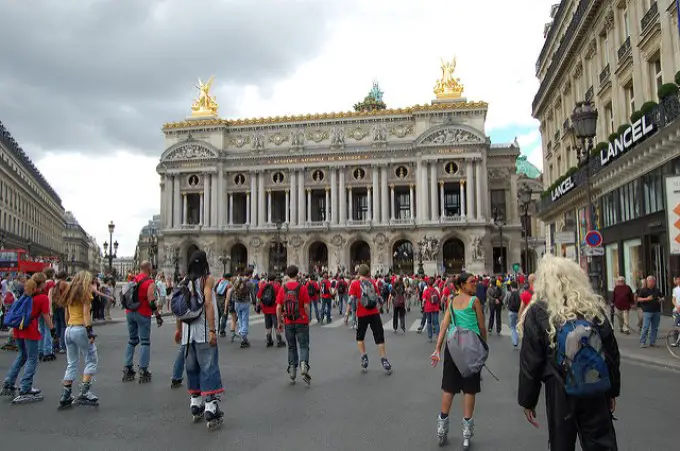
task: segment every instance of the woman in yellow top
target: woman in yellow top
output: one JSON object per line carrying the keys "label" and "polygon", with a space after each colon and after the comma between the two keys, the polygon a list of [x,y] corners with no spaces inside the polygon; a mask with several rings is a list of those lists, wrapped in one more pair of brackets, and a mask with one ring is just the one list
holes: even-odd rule
{"label": "woman in yellow top", "polygon": [[60,400],[60,407],[69,407],[74,401],[72,394],[72,385],[77,376],[77,372],[81,354],[85,357],[85,365],[80,393],[76,401],[77,404],[98,405],[98,398],[90,391],[92,379],[97,372],[98,360],[98,355],[92,328],[91,304],[93,299],[92,274],[86,271],[80,271],[73,279],[62,300],[66,315],[67,328],[65,334],[65,340],[67,352],[67,366],[63,382],[63,393]]}

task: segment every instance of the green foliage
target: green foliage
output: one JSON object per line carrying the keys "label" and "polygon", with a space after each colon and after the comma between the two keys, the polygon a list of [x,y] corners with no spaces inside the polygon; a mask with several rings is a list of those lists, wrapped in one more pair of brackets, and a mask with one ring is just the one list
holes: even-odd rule
{"label": "green foliage", "polygon": [[680,85],[680,71],[678,71],[675,75],[675,83],[678,85]]}
{"label": "green foliage", "polygon": [[644,116],[644,113],[642,111],[638,110],[639,111],[636,111],[630,116],[631,124],[633,124],[639,120]]}
{"label": "green foliage", "polygon": [[653,101],[648,101],[643,104],[640,109],[641,112],[646,115],[656,108],[659,105],[655,102]]}
{"label": "green foliage", "polygon": [[658,97],[662,100],[666,98],[677,94],[680,88],[676,84],[672,83],[666,83],[659,87],[658,92]]}
{"label": "green foliage", "polygon": [[616,132],[609,135],[608,140],[611,143],[613,143],[619,136],[617,132]]}
{"label": "green foliage", "polygon": [[619,126],[617,130],[617,134],[618,136],[622,136],[626,130],[631,127],[630,126],[629,124],[623,124]]}
{"label": "green foliage", "polygon": [[603,142],[599,142],[591,152],[590,154],[591,158],[595,158],[599,157],[600,153],[603,149],[607,149],[609,147],[609,143]]}
{"label": "green foliage", "polygon": [[579,169],[579,167],[575,166],[570,168],[567,172],[556,180],[549,188],[542,192],[541,197],[548,197],[552,191],[556,188],[567,178],[575,174]]}

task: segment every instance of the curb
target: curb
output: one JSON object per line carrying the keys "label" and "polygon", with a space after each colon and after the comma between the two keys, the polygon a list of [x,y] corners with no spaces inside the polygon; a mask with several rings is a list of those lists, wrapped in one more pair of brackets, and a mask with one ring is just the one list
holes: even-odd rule
{"label": "curb", "polygon": [[676,371],[680,371],[680,359],[674,359],[674,361],[669,361],[655,358],[645,357],[633,354],[620,350],[620,355],[622,360],[626,360],[642,364],[645,364],[657,367]]}

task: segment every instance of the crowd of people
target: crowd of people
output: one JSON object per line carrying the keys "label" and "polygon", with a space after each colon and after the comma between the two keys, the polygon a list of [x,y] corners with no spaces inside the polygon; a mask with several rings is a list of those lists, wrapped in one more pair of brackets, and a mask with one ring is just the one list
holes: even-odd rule
{"label": "crowd of people", "polygon": [[[405,314],[420,307],[421,323],[416,332],[426,331],[428,340],[436,344],[430,360],[434,366],[443,361],[441,410],[437,418],[437,433],[441,444],[447,441],[451,408],[455,394],[463,393],[462,437],[466,447],[474,434],[474,406],[481,389],[481,372],[488,354],[488,335],[502,331],[501,311],[507,309],[512,347],[520,350],[518,401],[530,423],[536,425],[536,409],[541,388],[544,384],[551,450],[573,450],[578,436],[583,450],[616,450],[613,416],[620,390],[619,356],[613,323],[617,317],[621,333],[630,333],[628,311],[636,304],[642,309],[641,345],[654,345],[658,326],[656,303],[662,296],[651,278],[635,293],[620,279],[609,302],[596,294],[582,269],[570,260],[546,255],[535,274],[493,277],[463,273],[455,276],[371,276],[368,265],[359,265],[354,275],[302,275],[294,265],[287,268],[285,274],[258,277],[249,269],[238,275],[212,276],[205,253],[198,250],[190,259],[185,276],[174,282],[152,272],[152,265],[143,261],[140,274],[130,278],[120,300],[125,311],[129,338],[123,364],[123,381],[150,382],[151,324],[155,316],[158,326],[162,325],[161,310],[173,313],[178,350],[172,372],[171,388],[181,387],[186,379],[191,414],[195,420],[205,419],[208,428],[221,425],[223,414],[218,403],[223,389],[219,363],[218,337],[239,339],[241,348],[250,348],[250,315],[252,309],[264,316],[266,347],[288,347],[286,377],[294,384],[299,374],[305,384],[311,384],[310,323],[314,320],[320,324],[342,321],[355,330],[360,369],[366,371],[370,362],[364,338],[370,327],[383,371],[392,374],[392,363],[388,360],[381,314],[391,313],[393,333],[406,333]],[[53,360],[46,357],[65,350],[67,359],[60,408],[74,403],[99,404],[91,388],[99,364],[93,322],[105,316],[112,300],[112,286],[83,270],[71,279],[49,270],[3,285],[3,300],[11,293],[16,304],[26,297],[33,299],[29,326],[13,330],[12,338],[19,353],[3,382],[2,392],[18,403],[42,400],[41,391],[32,385],[38,361]],[[79,395],[74,398],[72,390],[81,357],[85,362]],[[4,308],[5,316],[13,309],[10,301]],[[135,372],[135,353],[139,345],[138,362]],[[680,301],[673,299],[680,315]],[[680,300],[680,278],[676,290]],[[105,302],[96,306],[95,297]]]}

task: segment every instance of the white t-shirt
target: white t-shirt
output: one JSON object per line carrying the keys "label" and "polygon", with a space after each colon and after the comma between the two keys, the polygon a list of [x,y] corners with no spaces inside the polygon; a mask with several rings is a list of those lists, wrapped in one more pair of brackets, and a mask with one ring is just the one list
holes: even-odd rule
{"label": "white t-shirt", "polygon": [[[207,323],[207,319],[205,314],[206,308],[213,308],[215,321],[219,318],[216,297],[214,288],[212,289],[210,301],[206,299],[203,311],[199,317],[189,324],[185,323],[182,324],[182,339],[181,344],[186,346],[189,342],[198,343],[205,343],[209,342],[209,328]],[[201,297],[203,293],[202,279],[197,279],[195,282],[196,289],[201,291]],[[192,285],[190,284],[190,290]]]}
{"label": "white t-shirt", "polygon": [[7,293],[8,289],[8,281],[5,279],[4,278],[0,284],[0,292],[2,296],[2,300],[1,298],[0,301],[2,301]]}
{"label": "white t-shirt", "polygon": [[673,290],[673,301],[675,308],[675,312],[680,312],[680,287],[676,286]]}

